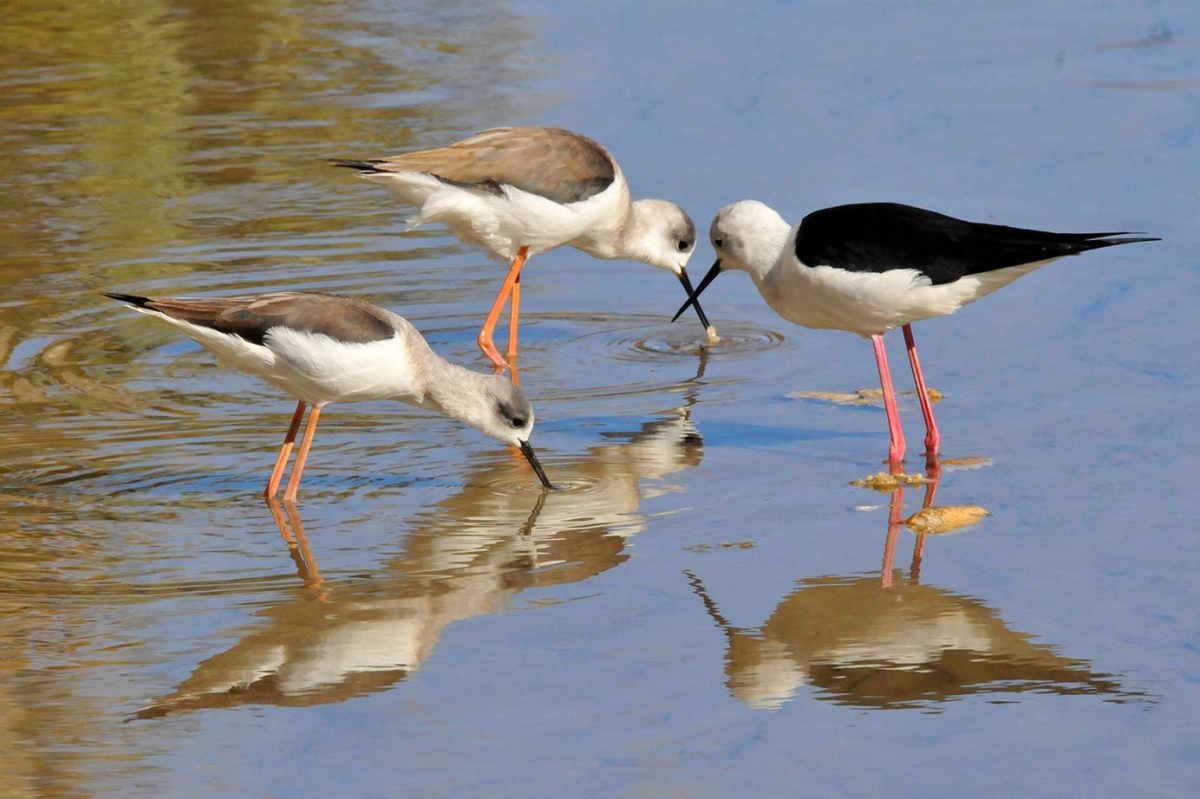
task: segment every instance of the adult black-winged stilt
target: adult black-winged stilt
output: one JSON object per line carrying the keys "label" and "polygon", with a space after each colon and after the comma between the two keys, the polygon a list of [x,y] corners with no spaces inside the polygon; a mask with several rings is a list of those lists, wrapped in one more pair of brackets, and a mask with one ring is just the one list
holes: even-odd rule
{"label": "adult black-winged stilt", "polygon": [[951,313],[1057,258],[1113,245],[1159,240],[1151,237],[1126,237],[1124,232],[1092,233],[1055,233],[959,220],[936,212],[894,203],[868,203],[837,206],[810,213],[794,228],[765,203],[749,200],[727,205],[714,217],[709,236],[718,258],[675,318],[724,270],[745,270],[769,306],[788,321],[810,328],[845,330],[873,340],[890,432],[889,463],[895,471],[903,457],[905,448],[882,336],[894,327],[902,327],[927,431],[925,442],[928,457],[936,455],[940,440],[916,351],[911,322]]}

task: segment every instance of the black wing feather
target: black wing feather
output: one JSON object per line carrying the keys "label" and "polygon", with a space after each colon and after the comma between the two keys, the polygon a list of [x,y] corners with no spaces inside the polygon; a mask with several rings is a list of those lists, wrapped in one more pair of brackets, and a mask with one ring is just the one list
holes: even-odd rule
{"label": "black wing feather", "polygon": [[1124,232],[1090,233],[1057,233],[966,221],[930,211],[895,203],[868,203],[838,206],[813,212],[802,220],[795,247],[796,257],[807,266],[827,265],[851,271],[881,273],[896,269],[914,269],[927,275],[934,284],[950,283],[964,276],[1066,256],[1113,245],[1158,239],[1150,238],[1111,238]]}

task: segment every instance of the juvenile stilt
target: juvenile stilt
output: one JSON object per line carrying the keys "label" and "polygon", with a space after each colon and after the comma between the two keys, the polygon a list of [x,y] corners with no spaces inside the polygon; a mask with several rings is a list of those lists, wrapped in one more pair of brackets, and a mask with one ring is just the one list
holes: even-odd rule
{"label": "juvenile stilt", "polygon": [[[696,231],[693,221],[677,204],[658,199],[631,200],[628,181],[609,150],[585,136],[561,128],[524,126],[491,129],[446,146],[381,158],[333,160],[335,165],[356,170],[366,179],[383,186],[417,209],[413,224],[429,221],[445,222],[458,238],[487,248],[494,256],[508,259],[518,252],[495,305],[502,306],[525,258],[564,246],[571,246],[597,258],[637,260],[673,273],[690,296],[692,291],[685,267],[695,247]],[[481,350],[498,366],[506,366],[491,338],[499,312],[494,305],[496,318],[489,317],[478,339]],[[519,300],[514,294],[508,358],[515,358]],[[706,330],[711,328],[698,303],[695,310]]]}
{"label": "juvenile stilt", "polygon": [[338,295],[307,292],[283,292],[222,298],[155,298],[105,292],[106,296],[127,303],[136,310],[166,322],[227,361],[289,393],[298,401],[263,495],[270,501],[275,499],[306,409],[311,406],[308,423],[282,500],[294,504],[322,410],[328,403],[389,399],[440,412],[468,424],[500,442],[519,448],[545,488],[552,488],[528,440],[534,425],[534,413],[528,398],[512,380],[455,366],[438,356],[412,324],[400,316],[366,302]]}

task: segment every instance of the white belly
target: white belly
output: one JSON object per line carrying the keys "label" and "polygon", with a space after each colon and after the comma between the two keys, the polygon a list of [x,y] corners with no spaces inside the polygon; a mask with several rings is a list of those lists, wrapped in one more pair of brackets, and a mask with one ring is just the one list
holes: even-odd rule
{"label": "white belly", "polygon": [[784,318],[801,326],[819,329],[840,329],[869,337],[915,321],[949,314],[966,304],[1006,285],[1049,261],[1043,261],[964,277],[952,283],[932,285],[928,278],[916,270],[898,269],[882,273],[851,272],[827,266],[809,267],[793,263],[773,270],[763,280],[759,288],[769,305]]}
{"label": "white belly", "polygon": [[411,226],[434,222],[445,224],[459,239],[481,245],[497,257],[511,261],[521,247],[528,247],[530,255],[545,252],[557,247],[585,240],[608,229],[615,230],[626,218],[628,201],[623,182],[616,181],[605,191],[584,201],[564,205],[508,186],[500,195],[448,185],[425,173],[401,172],[371,175],[368,179],[378,182],[418,208],[417,214],[409,220]]}
{"label": "white belly", "polygon": [[280,327],[269,330],[263,345],[253,344],[237,336],[177,320],[155,311],[142,311],[167,321],[229,364],[265,380],[298,398],[317,405],[388,398],[420,404],[421,393],[411,354],[406,350],[404,340],[398,335],[386,340],[363,344],[343,344],[323,335],[314,335]]}

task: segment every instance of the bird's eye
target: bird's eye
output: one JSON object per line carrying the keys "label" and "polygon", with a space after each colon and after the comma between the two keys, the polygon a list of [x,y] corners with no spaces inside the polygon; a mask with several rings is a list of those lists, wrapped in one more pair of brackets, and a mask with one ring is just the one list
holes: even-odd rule
{"label": "bird's eye", "polygon": [[510,417],[510,423],[514,429],[520,429],[524,427],[527,421],[525,417],[518,416]]}
{"label": "bird's eye", "polygon": [[713,240],[714,248],[719,249],[723,248],[724,239],[718,238]]}
{"label": "bird's eye", "polygon": [[687,252],[691,247],[691,243],[685,240],[680,240],[677,245],[680,252]]}

